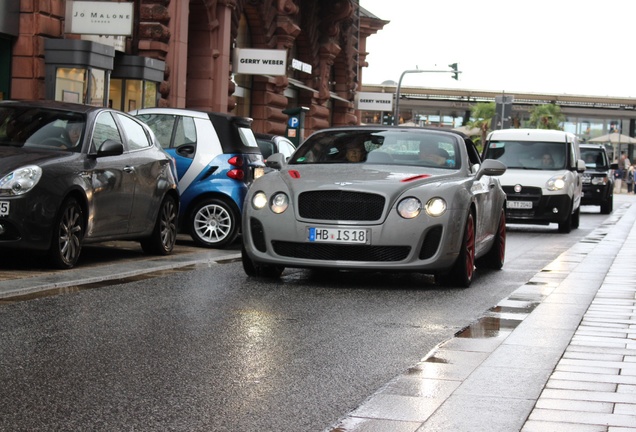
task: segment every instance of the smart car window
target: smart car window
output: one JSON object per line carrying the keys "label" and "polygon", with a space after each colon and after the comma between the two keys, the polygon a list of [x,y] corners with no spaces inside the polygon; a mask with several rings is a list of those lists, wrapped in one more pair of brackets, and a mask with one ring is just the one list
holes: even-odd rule
{"label": "smart car window", "polygon": [[255,136],[253,132],[250,128],[239,127],[238,130],[240,138],[243,144],[248,147],[258,147],[258,145]]}
{"label": "smart car window", "polygon": [[144,130],[142,125],[139,124],[133,120],[121,114],[117,114],[119,120],[122,125],[125,134],[128,140],[127,142],[129,150],[134,150],[147,148],[151,145],[147,135]]}
{"label": "smart car window", "polygon": [[119,142],[123,142],[115,121],[110,112],[102,112],[98,117],[95,123],[95,127],[94,129],[92,142],[94,150],[99,150],[102,144],[109,139]]}
{"label": "smart car window", "polygon": [[174,143],[174,147],[178,147],[182,145],[186,145],[195,144],[197,141],[197,134],[194,119],[191,117],[181,117],[177,123],[175,132]]}
{"label": "smart car window", "polygon": [[155,135],[162,148],[166,149],[170,148],[174,126],[178,117],[173,115],[155,114],[142,114],[137,117],[149,126]]}

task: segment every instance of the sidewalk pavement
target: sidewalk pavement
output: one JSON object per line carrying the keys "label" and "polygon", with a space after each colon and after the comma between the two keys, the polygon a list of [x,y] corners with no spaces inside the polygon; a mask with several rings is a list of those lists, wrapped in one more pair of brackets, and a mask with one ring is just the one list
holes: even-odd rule
{"label": "sidewalk pavement", "polygon": [[483,318],[432,350],[423,360],[392,380],[356,409],[326,431],[333,432],[497,432],[521,431],[526,432],[613,432],[636,431],[636,224],[636,202],[631,201],[615,210],[602,225],[560,256],[495,307]]}

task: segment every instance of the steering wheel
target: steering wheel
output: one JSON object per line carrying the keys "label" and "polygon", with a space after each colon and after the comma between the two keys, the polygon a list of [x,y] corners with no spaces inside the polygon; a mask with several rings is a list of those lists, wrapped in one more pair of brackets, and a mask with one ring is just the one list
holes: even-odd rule
{"label": "steering wheel", "polygon": [[62,138],[52,137],[44,140],[43,140],[41,144],[45,146],[55,147],[60,148],[67,149],[71,148],[71,143],[64,139]]}

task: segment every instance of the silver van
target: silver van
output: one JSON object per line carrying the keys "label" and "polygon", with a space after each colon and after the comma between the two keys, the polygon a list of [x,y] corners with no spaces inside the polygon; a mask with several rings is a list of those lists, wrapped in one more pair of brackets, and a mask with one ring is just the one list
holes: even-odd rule
{"label": "silver van", "polygon": [[559,232],[568,233],[579,225],[582,190],[582,174],[585,170],[585,163],[581,159],[578,139],[574,134],[562,131],[537,129],[506,129],[490,132],[484,147],[484,159],[495,159],[501,161],[507,166],[507,170],[499,179],[507,197],[506,212],[507,223],[535,224],[546,225],[557,222]]}

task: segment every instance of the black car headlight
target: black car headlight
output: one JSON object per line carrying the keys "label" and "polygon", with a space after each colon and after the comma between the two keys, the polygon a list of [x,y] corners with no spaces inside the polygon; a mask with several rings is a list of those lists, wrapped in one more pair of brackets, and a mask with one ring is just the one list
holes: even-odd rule
{"label": "black car headlight", "polygon": [[38,166],[30,165],[19,168],[4,176],[0,181],[0,192],[4,194],[13,195],[21,195],[31,190],[40,181],[42,174],[42,169]]}
{"label": "black car headlight", "polygon": [[591,181],[592,185],[606,185],[608,182],[608,177],[606,176],[594,176],[596,177],[592,177]]}

